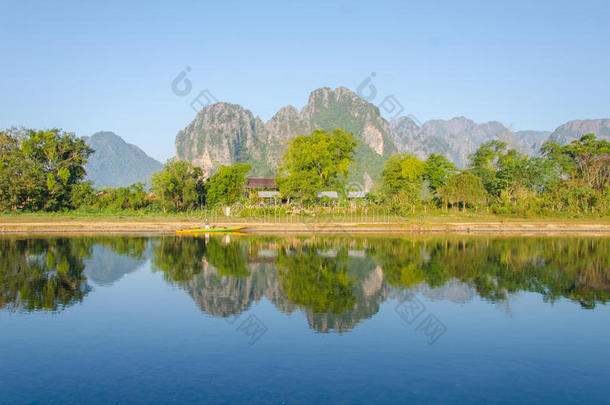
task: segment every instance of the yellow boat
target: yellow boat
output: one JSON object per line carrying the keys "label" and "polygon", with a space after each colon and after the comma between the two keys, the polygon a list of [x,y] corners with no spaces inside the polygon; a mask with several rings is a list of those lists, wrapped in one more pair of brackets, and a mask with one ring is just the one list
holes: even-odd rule
{"label": "yellow boat", "polygon": [[176,234],[194,234],[217,233],[234,233],[239,230],[246,228],[246,226],[238,226],[234,227],[226,227],[210,228],[206,229],[198,228],[182,230],[176,230]]}

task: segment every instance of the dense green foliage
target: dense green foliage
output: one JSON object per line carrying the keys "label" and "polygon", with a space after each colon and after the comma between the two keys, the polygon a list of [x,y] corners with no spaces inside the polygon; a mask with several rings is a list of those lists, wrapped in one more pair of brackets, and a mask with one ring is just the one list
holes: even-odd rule
{"label": "dense green foliage", "polygon": [[247,182],[246,174],[253,168],[248,164],[244,164],[238,163],[232,166],[220,166],[215,174],[211,176],[206,184],[207,202],[208,206],[214,206],[220,203],[229,205],[243,199],[245,186]]}
{"label": "dense green foliage", "polygon": [[448,178],[457,172],[455,165],[442,155],[432,154],[427,158],[423,178],[427,183],[429,188],[434,192],[446,184]]}
{"label": "dense green foliage", "polygon": [[277,179],[277,183],[283,196],[303,201],[313,201],[319,191],[342,190],[349,171],[350,166],[354,163],[354,150],[358,144],[352,134],[340,129],[331,132],[324,130],[315,130],[311,135],[305,136],[300,135],[291,140],[284,155],[280,169],[281,177]]}
{"label": "dense green foliage", "polygon": [[41,131],[17,129],[0,131],[0,209],[19,209],[53,211],[74,208],[73,196],[85,174],[84,166],[88,157],[93,151],[87,147],[82,138],[77,138],[72,134],[63,132],[57,129]]}
{"label": "dense green foliage", "polygon": [[423,177],[426,170],[426,164],[415,156],[405,153],[392,156],[385,162],[382,174],[382,191],[387,195],[391,196],[401,194],[406,195],[407,199],[412,200],[417,199],[420,190],[423,183]]}
{"label": "dense green foliage", "polygon": [[[432,154],[424,161],[408,153],[391,155],[385,162],[377,185],[367,199],[397,215],[412,215],[418,211],[455,209],[484,211],[495,214],[529,215],[610,216],[610,142],[596,139],[594,134],[587,134],[567,145],[561,145],[552,140],[542,145],[539,156],[528,156],[508,147],[506,143],[496,140],[484,143],[470,156],[470,168],[459,171],[445,156]],[[249,201],[245,192],[246,176],[252,169],[250,165],[239,163],[232,166],[221,166],[208,180],[202,170],[188,162],[171,160],[152,176],[151,189],[140,182],[127,187],[95,189],[90,182],[84,181],[86,160],[93,151],[81,139],[57,129],[40,131],[20,129],[0,130],[0,209],[7,211],[64,211],[78,209],[88,212],[106,211],[185,212],[244,202],[251,207],[262,203],[254,195]],[[299,135],[291,140],[282,159],[281,176],[276,181],[283,200],[310,206],[314,204],[336,207],[337,203],[327,199],[318,199],[317,194],[322,191],[337,191],[346,202],[347,192],[365,189],[365,185],[346,183],[348,176],[354,173],[358,143],[352,134],[342,129],[332,131],[316,130],[309,135]]]}
{"label": "dense green foliage", "polygon": [[498,198],[503,192],[513,196],[518,196],[525,192],[535,192],[557,182],[558,178],[552,170],[552,164],[547,160],[536,157],[529,157],[513,149],[507,149],[506,143],[496,140],[482,144],[479,148],[470,158],[471,162],[470,172],[480,178],[489,194]]}
{"label": "dense green foliage", "polygon": [[480,178],[468,173],[464,173],[455,175],[449,178],[444,186],[443,186],[438,190],[438,194],[446,204],[459,205],[464,209],[467,205],[476,207],[485,203],[487,198],[487,193]]}
{"label": "dense green foliage", "polygon": [[165,164],[162,170],[153,174],[152,179],[152,190],[159,199],[163,212],[169,209],[178,210],[185,210],[190,209],[202,204],[202,200],[204,195],[204,175],[202,170],[188,162],[172,160]]}
{"label": "dense green foliage", "polygon": [[383,195],[410,205],[439,206],[477,209],[487,203],[488,209],[497,214],[550,215],[559,213],[571,215],[610,215],[610,143],[604,140],[597,140],[593,134],[587,134],[567,145],[562,146],[550,140],[541,147],[541,156],[530,157],[507,147],[506,143],[496,140],[484,143],[470,156],[471,166],[458,175],[454,166],[442,156],[432,155],[424,162],[411,155],[405,154],[394,155],[385,163],[380,186]]}
{"label": "dense green foliage", "polygon": [[103,209],[116,211],[125,210],[140,210],[151,206],[153,202],[153,198],[145,189],[144,183],[137,183],[127,187],[109,188],[104,188],[98,191],[90,189],[85,186],[81,188],[84,190],[83,197],[83,205],[95,209]]}

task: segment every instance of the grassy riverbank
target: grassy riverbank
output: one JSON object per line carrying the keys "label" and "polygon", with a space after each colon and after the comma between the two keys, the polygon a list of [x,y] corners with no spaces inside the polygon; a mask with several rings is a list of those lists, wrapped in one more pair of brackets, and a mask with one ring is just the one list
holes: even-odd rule
{"label": "grassy riverbank", "polygon": [[526,218],[469,213],[453,213],[416,215],[411,217],[387,216],[351,216],[347,215],[325,216],[287,216],[233,217],[217,216],[211,217],[196,213],[174,213],[170,214],[146,213],[139,211],[126,211],[118,213],[90,213],[77,211],[68,213],[9,213],[0,215],[0,233],[21,232],[171,232],[175,230],[205,223],[207,217],[209,222],[220,226],[227,225],[248,225],[247,232],[423,232],[521,232],[550,233],[563,232],[610,233],[610,218]]}

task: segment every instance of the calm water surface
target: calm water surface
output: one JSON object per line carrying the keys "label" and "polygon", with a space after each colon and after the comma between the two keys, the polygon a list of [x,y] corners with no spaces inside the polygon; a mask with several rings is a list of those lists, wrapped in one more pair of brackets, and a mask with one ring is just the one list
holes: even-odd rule
{"label": "calm water surface", "polygon": [[504,403],[606,403],[610,401],[610,307],[610,238],[500,237],[450,237],[311,236],[267,237],[219,235],[211,238],[143,237],[0,237],[0,403],[301,403],[441,403],[445,402]]}

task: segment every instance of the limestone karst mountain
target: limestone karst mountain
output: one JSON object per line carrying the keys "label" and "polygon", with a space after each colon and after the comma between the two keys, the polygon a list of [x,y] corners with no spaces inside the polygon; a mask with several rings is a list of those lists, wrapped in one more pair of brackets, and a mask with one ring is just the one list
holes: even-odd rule
{"label": "limestone karst mountain", "polygon": [[322,88],[312,92],[307,105],[300,111],[291,106],[282,108],[266,123],[249,111],[238,105],[226,103],[218,103],[205,107],[186,128],[177,134],[175,144],[177,158],[189,161],[211,172],[219,165],[228,165],[240,162],[249,162],[253,167],[253,175],[266,176],[275,174],[280,163],[282,155],[288,142],[298,134],[307,134],[317,128],[322,129],[342,128],[353,133],[360,143],[355,155],[358,165],[354,167],[352,176],[356,179],[377,177],[381,170],[383,161],[397,150],[391,138],[389,123],[380,116],[379,109],[361,98],[347,88],[339,87],[333,91],[329,88]]}
{"label": "limestone karst mountain", "polygon": [[379,108],[363,99],[346,87],[339,87],[334,90],[324,87],[311,92],[307,105],[300,110],[292,106],[283,107],[265,123],[250,111],[236,104],[216,103],[203,108],[191,123],[178,133],[175,140],[176,157],[193,163],[203,168],[210,174],[220,165],[229,165],[240,162],[248,162],[253,166],[252,176],[276,176],[287,143],[298,134],[308,134],[317,128],[324,129],[342,128],[354,134],[360,145],[356,153],[356,164],[351,170],[350,180],[359,182],[368,190],[381,171],[384,159],[397,152],[409,152],[423,159],[433,153],[445,155],[459,167],[464,168],[468,166],[468,158],[482,143],[495,139],[503,140],[511,147],[528,154],[536,154],[543,142],[552,136],[564,144],[585,133],[592,132],[603,138],[610,138],[610,120],[595,120],[571,121],[559,127],[551,135],[551,131],[512,131],[497,120],[479,124],[465,117],[457,117],[447,120],[436,119],[420,124],[409,116],[399,117],[389,122],[380,115]]}

